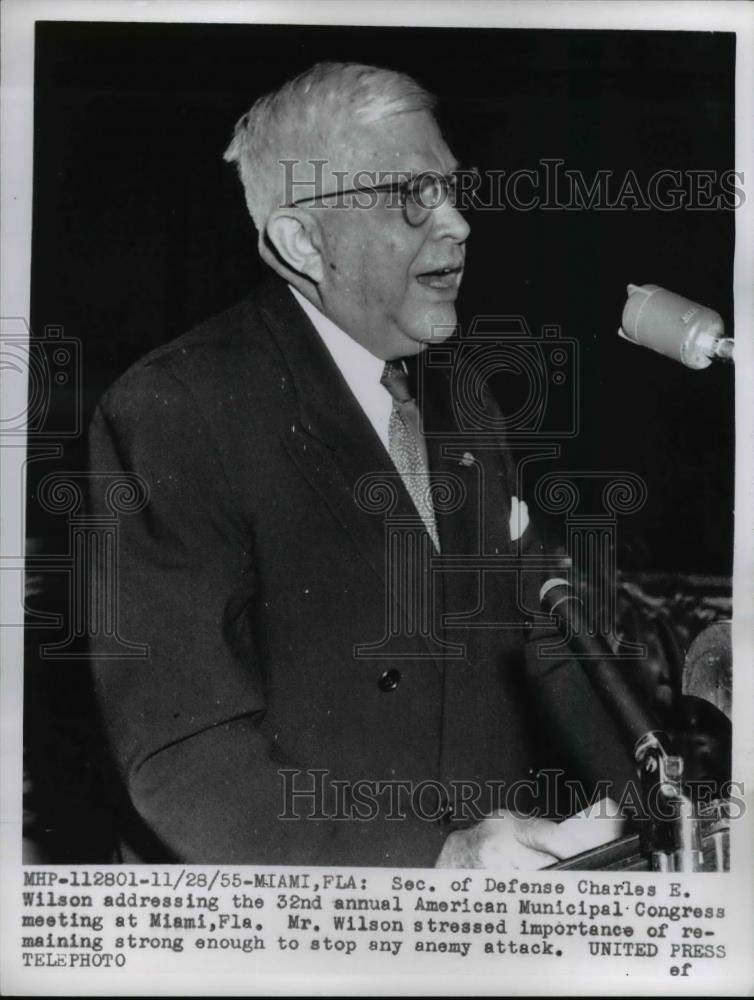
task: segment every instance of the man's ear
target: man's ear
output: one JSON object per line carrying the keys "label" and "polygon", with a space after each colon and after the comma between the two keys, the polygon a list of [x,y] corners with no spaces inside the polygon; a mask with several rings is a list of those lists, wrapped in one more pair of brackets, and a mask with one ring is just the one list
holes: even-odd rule
{"label": "man's ear", "polygon": [[279,209],[272,212],[268,219],[266,227],[266,235],[280,259],[291,270],[317,284],[321,282],[323,274],[320,233],[316,222],[308,214],[289,209]]}

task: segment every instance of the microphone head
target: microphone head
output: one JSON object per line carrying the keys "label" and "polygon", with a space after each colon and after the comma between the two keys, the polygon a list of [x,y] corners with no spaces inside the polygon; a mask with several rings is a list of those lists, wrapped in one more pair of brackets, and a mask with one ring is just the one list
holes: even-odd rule
{"label": "microphone head", "polygon": [[630,284],[627,288],[627,298],[623,311],[619,335],[625,339],[658,352],[692,369],[706,369],[718,354],[717,345],[724,333],[723,321],[717,312],[658,286],[651,284],[640,286]]}

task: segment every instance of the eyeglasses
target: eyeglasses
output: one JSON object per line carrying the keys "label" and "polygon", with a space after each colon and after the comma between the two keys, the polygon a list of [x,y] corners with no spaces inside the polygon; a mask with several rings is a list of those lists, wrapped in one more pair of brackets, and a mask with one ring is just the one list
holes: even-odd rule
{"label": "eyeglasses", "polygon": [[[302,199],[289,203],[288,207],[295,207],[306,204],[313,204],[329,198],[341,199],[344,195],[353,195],[361,193],[377,194],[387,192],[398,195],[398,205],[402,210],[405,221],[412,227],[418,227],[425,223],[434,209],[448,202],[454,208],[462,207],[460,197],[467,185],[461,183],[464,176],[475,176],[479,173],[476,168],[454,171],[446,176],[433,171],[425,171],[411,178],[383,184],[361,186]],[[370,203],[365,204],[357,201],[351,203],[361,208],[372,208],[376,206],[376,199],[371,199]],[[338,205],[329,207],[344,207]]]}

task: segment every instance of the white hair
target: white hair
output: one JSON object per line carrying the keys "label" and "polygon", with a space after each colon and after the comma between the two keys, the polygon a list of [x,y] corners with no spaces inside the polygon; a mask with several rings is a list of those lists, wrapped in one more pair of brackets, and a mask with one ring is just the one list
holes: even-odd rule
{"label": "white hair", "polygon": [[315,65],[277,90],[260,98],[236,124],[233,138],[224,155],[226,162],[235,162],[244,188],[248,210],[261,236],[271,211],[282,204],[284,172],[280,164],[285,160],[304,162],[316,157],[326,158],[336,132],[354,123],[371,123],[396,114],[425,111],[433,114],[435,99],[409,76],[398,72],[360,64],[324,62]]}

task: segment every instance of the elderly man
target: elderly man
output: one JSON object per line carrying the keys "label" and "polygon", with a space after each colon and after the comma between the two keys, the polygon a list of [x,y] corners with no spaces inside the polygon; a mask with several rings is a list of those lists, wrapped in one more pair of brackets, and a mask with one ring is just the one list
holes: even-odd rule
{"label": "elderly man", "polygon": [[[541,790],[529,788],[539,767],[560,763],[542,757],[540,725],[578,728],[578,712],[590,713],[595,748],[606,725],[577,672],[524,658],[525,614],[512,574],[433,568],[445,556],[516,552],[518,532],[508,456],[457,427],[447,371],[412,386],[406,362],[453,332],[469,227],[456,206],[455,160],[437,128],[428,94],[402,74],[356,65],[322,64],[263,98],[239,121],[225,159],[237,164],[270,278],[249,299],[138,362],[102,399],[91,429],[92,469],[137,472],[150,490],[145,510],[121,519],[117,599],[121,632],[149,647],[147,660],[100,660],[94,678],[110,747],[129,800],[123,816],[123,858],[185,862],[484,866],[499,863],[536,867],[572,853],[579,844],[550,820],[515,818],[505,807],[536,809]],[[482,607],[495,615],[486,629],[462,624]],[[461,787],[478,812],[459,809],[452,791]],[[411,616],[412,599],[421,609],[419,627]],[[511,802],[524,781],[531,794]]]}

